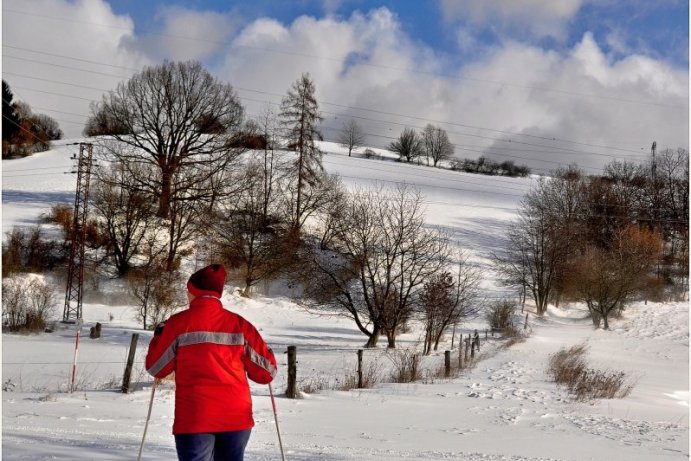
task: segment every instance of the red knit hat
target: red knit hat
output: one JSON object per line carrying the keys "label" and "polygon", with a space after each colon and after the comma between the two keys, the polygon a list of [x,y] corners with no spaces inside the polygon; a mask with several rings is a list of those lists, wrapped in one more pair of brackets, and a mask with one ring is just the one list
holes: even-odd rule
{"label": "red knit hat", "polygon": [[220,298],[224,287],[226,273],[223,265],[217,264],[213,264],[203,268],[192,274],[187,283],[187,288],[190,293],[195,296],[209,295]]}

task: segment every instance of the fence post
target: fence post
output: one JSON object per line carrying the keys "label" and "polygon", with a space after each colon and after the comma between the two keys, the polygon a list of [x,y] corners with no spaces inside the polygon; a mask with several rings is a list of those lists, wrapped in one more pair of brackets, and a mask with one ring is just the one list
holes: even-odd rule
{"label": "fence post", "polygon": [[445,377],[449,377],[451,373],[451,358],[450,356],[451,352],[447,350],[444,354],[445,370]]}
{"label": "fence post", "polygon": [[297,350],[296,346],[288,346],[287,350],[288,358],[288,377],[286,393],[286,397],[293,399],[297,397],[297,368],[296,366],[297,362],[296,358],[297,354]]}
{"label": "fence post", "polygon": [[360,349],[357,351],[358,361],[358,388],[362,388],[363,386],[363,374],[362,369],[363,355],[363,351],[364,350]]}
{"label": "fence post", "polygon": [[524,330],[527,329],[528,323],[528,313],[526,313],[526,316],[524,326]]}
{"label": "fence post", "polygon": [[477,330],[475,330],[474,333],[474,340],[476,347],[479,353],[480,347],[480,338],[479,334]]}
{"label": "fence post", "polygon": [[133,367],[139,334],[134,332],[132,335],[130,347],[127,361],[123,377],[123,381],[121,389],[122,393],[127,393],[129,392],[131,377],[132,367]]}
{"label": "fence post", "polygon": [[467,366],[469,359],[470,338],[470,334],[469,334],[468,338],[465,339],[465,360]]}
{"label": "fence post", "polygon": [[473,343],[473,339],[469,336],[468,340],[469,342],[468,346],[470,347],[470,351],[471,357],[470,355],[471,360],[473,360],[475,356],[475,349]]}

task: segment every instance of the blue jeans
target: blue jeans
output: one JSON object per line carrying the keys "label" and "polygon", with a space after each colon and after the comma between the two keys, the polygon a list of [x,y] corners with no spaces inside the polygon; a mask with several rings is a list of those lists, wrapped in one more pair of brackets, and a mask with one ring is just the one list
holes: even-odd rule
{"label": "blue jeans", "polygon": [[251,429],[243,431],[239,431],[216,433],[180,434],[175,435],[176,447],[179,461],[243,461],[244,455],[244,451],[250,437]]}

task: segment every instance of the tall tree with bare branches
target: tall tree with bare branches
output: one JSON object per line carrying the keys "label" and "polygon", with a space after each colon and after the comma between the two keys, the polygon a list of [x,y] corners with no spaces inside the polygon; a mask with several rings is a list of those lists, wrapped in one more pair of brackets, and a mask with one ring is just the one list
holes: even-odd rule
{"label": "tall tree with bare branches", "polygon": [[[206,189],[211,177],[221,172],[239,152],[238,148],[228,147],[242,121],[243,109],[232,86],[215,78],[198,62],[167,62],[146,68],[104,95],[101,102],[91,107],[92,115],[87,124],[96,125],[101,121],[105,124],[103,134],[109,134],[115,142],[101,142],[104,152],[127,165],[143,162],[154,167],[157,173],[136,177],[136,171],[127,172],[137,179],[137,187],[148,192],[158,200],[158,217],[171,218],[171,203],[176,200],[208,200],[214,192]],[[177,193],[183,188],[187,192],[183,194]]]}
{"label": "tall tree with bare branches", "polygon": [[366,347],[375,347],[382,332],[386,335],[389,348],[394,348],[400,327],[412,318],[422,285],[446,263],[448,255],[448,240],[437,231],[425,227],[420,193],[404,187],[391,191],[359,191],[352,195],[338,219],[329,251],[317,250],[311,256],[311,271],[306,279],[305,304],[338,313],[353,320],[361,332],[368,337]]}
{"label": "tall tree with bare branches", "polygon": [[428,124],[423,131],[422,136],[422,141],[428,164],[431,158],[434,167],[436,167],[440,161],[448,159],[453,155],[454,147],[449,140],[447,132],[440,128],[430,124]]}
{"label": "tall tree with bare branches", "polygon": [[365,135],[361,128],[353,118],[344,124],[338,136],[338,141],[342,147],[348,148],[348,156],[350,157],[353,150],[357,149],[362,146],[365,141]]}

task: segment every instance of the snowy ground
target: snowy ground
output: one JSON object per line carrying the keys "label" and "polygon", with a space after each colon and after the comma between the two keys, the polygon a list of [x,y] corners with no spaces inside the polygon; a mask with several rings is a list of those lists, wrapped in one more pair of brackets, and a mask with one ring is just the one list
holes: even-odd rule
{"label": "snowy ground", "polygon": [[[612,331],[594,330],[580,307],[551,308],[543,320],[530,316],[531,337],[505,350],[499,338],[484,340],[477,365],[451,380],[429,377],[416,384],[383,383],[373,389],[344,391],[324,390],[294,401],[277,396],[280,427],[287,460],[637,460],[680,460],[689,458],[689,303],[637,303],[612,322]],[[2,408],[2,460],[136,460],[151,392],[151,380],[140,369],[150,333],[142,330],[133,319],[133,310],[122,303],[117,284],[102,284],[100,297],[91,296],[85,304],[76,393],[66,393],[74,350],[75,326],[40,335],[3,335],[2,340]],[[404,180],[418,185],[427,199],[429,223],[447,226],[480,264],[500,242],[500,235],[531,180],[482,177],[344,156],[336,153],[324,157],[328,171],[340,173],[348,185]],[[277,353],[280,369],[273,388],[278,395],[285,389],[285,350],[288,345],[298,346],[298,380],[305,385],[333,384],[356,370],[356,351],[365,340],[346,319],[315,316],[301,310],[287,298],[273,293],[250,300],[236,297],[229,286],[223,301],[258,326]],[[17,225],[33,225],[54,201],[72,202],[75,176],[66,175],[75,146],[66,146],[25,159],[3,163],[3,233]],[[548,379],[545,370],[549,355],[560,349],[585,342],[589,347],[588,359],[594,368],[625,371],[636,382],[632,393],[624,399],[576,402]],[[143,460],[175,460],[172,426],[174,388],[166,383],[156,392]],[[247,460],[280,460],[280,454],[267,386],[253,386],[256,426],[249,444]],[[132,332],[140,334],[134,392],[125,394],[118,392]],[[365,352],[365,364],[378,363],[385,368],[391,364],[384,349]],[[443,364],[443,350],[450,348],[450,337],[438,352],[424,360],[430,370]],[[88,327],[98,321],[103,324],[103,338],[88,340]],[[402,336],[399,347],[412,347],[420,340],[418,331]],[[466,335],[473,328],[485,329],[481,318],[464,326]]]}

